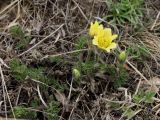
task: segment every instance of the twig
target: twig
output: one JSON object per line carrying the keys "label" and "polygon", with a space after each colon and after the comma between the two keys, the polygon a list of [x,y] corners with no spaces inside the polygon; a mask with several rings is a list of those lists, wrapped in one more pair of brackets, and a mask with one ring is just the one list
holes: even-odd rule
{"label": "twig", "polygon": [[9,5],[5,7],[1,12],[0,10],[0,15],[7,10],[8,10],[7,13],[9,10],[8,9],[14,5],[14,4],[19,3],[22,1],[20,0],[16,0],[14,1]]}
{"label": "twig", "polygon": [[18,91],[18,95],[16,100],[16,104],[15,104],[17,107],[19,99],[21,91],[23,85],[21,85],[19,90]]}
{"label": "twig", "polygon": [[139,81],[135,92],[134,95],[137,95],[138,92],[141,84],[141,78]]}
{"label": "twig", "polygon": [[126,59],[127,64],[129,64],[131,68],[132,66],[132,70],[133,69],[146,81],[150,86],[151,84],[147,78],[135,67],[127,60]]}
{"label": "twig", "polygon": [[41,60],[45,59],[49,57],[55,57],[63,55],[70,54],[78,52],[90,50],[88,49],[81,49],[79,50],[71,51],[63,53],[61,53],[53,55],[47,55],[42,58],[41,59]]}
{"label": "twig", "polygon": [[76,108],[77,104],[80,100],[80,97],[82,96],[79,96],[83,94],[83,90],[87,87],[85,85],[83,89],[81,92],[78,96],[75,102],[75,104],[72,109],[69,116],[68,120],[71,120],[71,117],[73,113],[75,108]]}
{"label": "twig", "polygon": [[4,94],[3,92],[4,95],[6,92],[7,96],[11,109],[14,119],[16,120],[14,112],[11,101],[10,100],[10,99],[6,85],[4,78],[4,76],[2,70],[2,64],[0,62],[0,71],[2,83],[3,88],[4,92],[3,90]]}
{"label": "twig", "polygon": [[95,120],[93,115],[89,107],[85,104],[85,105],[89,112],[92,118],[92,120]]}
{"label": "twig", "polygon": [[3,95],[4,105],[5,112],[5,116],[6,120],[7,120],[7,110],[6,101],[6,97],[5,92],[4,83],[2,82]]}
{"label": "twig", "polygon": [[158,19],[159,19],[160,13],[160,11],[159,11],[157,16],[150,30],[153,30],[156,24]]}
{"label": "twig", "polygon": [[3,61],[0,57],[0,64],[4,65],[6,68],[11,68]]}
{"label": "twig", "polygon": [[125,104],[129,102],[125,101],[116,101],[110,100],[106,98],[104,98],[102,99],[108,102],[121,104]]}
{"label": "twig", "polygon": [[43,99],[40,92],[39,85],[37,85],[37,89],[38,95],[41,101],[45,107],[48,107],[44,100]]}
{"label": "twig", "polygon": [[69,95],[68,96],[68,100],[70,100],[72,90],[73,78],[72,78],[70,86]]}
{"label": "twig", "polygon": [[88,19],[78,4],[75,0],[72,0],[76,5],[85,19],[89,24],[89,20]]}
{"label": "twig", "polygon": [[33,46],[27,50],[17,56],[19,57],[29,52],[34,49],[40,44],[50,37],[54,34],[62,27],[63,27],[64,24],[62,24],[62,25],[49,35],[43,39]]}
{"label": "twig", "polygon": [[57,94],[60,94],[58,95],[63,96],[59,91],[52,86],[50,86],[40,81],[34,79],[30,79],[33,81],[37,83],[39,83],[46,86],[51,88],[57,92]]}

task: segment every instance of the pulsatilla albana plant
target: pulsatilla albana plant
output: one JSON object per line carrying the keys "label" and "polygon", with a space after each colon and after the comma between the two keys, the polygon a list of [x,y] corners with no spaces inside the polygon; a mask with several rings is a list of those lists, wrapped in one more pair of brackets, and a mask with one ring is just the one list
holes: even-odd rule
{"label": "pulsatilla albana plant", "polygon": [[92,44],[97,46],[102,49],[108,52],[110,52],[111,49],[115,49],[117,46],[118,45],[114,42],[112,41],[118,37],[118,36],[117,34],[113,34],[112,36],[112,30],[109,28],[104,28],[102,24],[100,24],[96,21],[93,23],[92,21],[89,31],[90,36],[93,37]]}
{"label": "pulsatilla albana plant", "polygon": [[[97,22],[99,21],[94,21],[96,22],[91,22],[91,24],[89,30],[89,35],[91,36],[92,40],[92,44],[103,50],[108,53],[112,50],[117,48],[118,44],[114,41],[118,36],[117,34],[112,34],[112,32],[111,28],[106,28],[101,24]],[[127,72],[123,66],[124,63],[126,59],[126,55],[125,51],[123,52],[121,52],[120,56],[119,54],[119,59],[121,62],[117,65],[116,65],[112,68],[116,71],[115,72],[112,77],[114,76],[115,79],[114,84],[116,87],[120,87],[120,86],[124,85],[128,77],[128,73]],[[120,72],[118,70],[119,68]]]}

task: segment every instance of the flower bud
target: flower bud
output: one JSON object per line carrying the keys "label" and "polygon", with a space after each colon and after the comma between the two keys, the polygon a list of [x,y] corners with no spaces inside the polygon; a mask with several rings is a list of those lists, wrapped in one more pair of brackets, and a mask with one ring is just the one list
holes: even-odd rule
{"label": "flower bud", "polygon": [[119,54],[118,59],[122,62],[124,62],[126,60],[127,56],[125,51],[123,51]]}
{"label": "flower bud", "polygon": [[74,68],[72,71],[73,76],[77,79],[81,76],[80,71],[78,69]]}

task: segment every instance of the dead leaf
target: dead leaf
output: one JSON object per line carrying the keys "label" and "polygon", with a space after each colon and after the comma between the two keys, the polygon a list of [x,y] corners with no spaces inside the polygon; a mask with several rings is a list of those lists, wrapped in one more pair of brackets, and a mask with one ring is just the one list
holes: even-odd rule
{"label": "dead leaf", "polygon": [[55,96],[58,102],[59,101],[63,106],[63,110],[67,112],[71,112],[72,108],[73,110],[74,105],[70,104],[69,99],[67,99],[64,93],[61,93],[58,91],[54,93]]}
{"label": "dead leaf", "polygon": [[154,77],[149,81],[153,82],[151,83],[157,86],[160,87],[160,78],[156,77]]}
{"label": "dead leaf", "polygon": [[67,104],[65,103],[67,100],[67,99],[63,93],[57,92],[55,93],[54,94],[57,100],[58,101],[63,105]]}
{"label": "dead leaf", "polygon": [[160,78],[156,77],[151,78],[148,82],[148,84],[146,81],[142,81],[141,83],[141,87],[144,88],[145,88],[150,91],[156,92],[156,94],[159,90],[160,86]]}
{"label": "dead leaf", "polygon": [[155,86],[160,87],[160,78],[156,77],[154,77],[150,79],[148,83],[145,81],[140,82],[145,85],[149,85],[149,84],[153,85],[157,85]]}

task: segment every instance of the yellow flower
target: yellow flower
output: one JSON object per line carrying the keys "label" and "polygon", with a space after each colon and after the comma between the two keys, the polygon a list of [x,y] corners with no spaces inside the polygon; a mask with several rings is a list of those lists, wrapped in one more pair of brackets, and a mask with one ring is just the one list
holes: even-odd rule
{"label": "yellow flower", "polygon": [[104,28],[106,29],[102,29],[97,33],[99,34],[95,35],[93,41],[92,40],[93,45],[95,45],[102,49],[107,50],[105,51],[110,52],[110,50],[116,48],[117,44],[114,42],[112,41],[117,38],[117,36],[115,33],[113,36],[110,28]]}
{"label": "yellow flower", "polygon": [[93,23],[92,21],[91,24],[89,31],[90,36],[92,36],[92,37],[96,35],[102,30],[103,30],[103,25],[101,25],[96,21]]}

